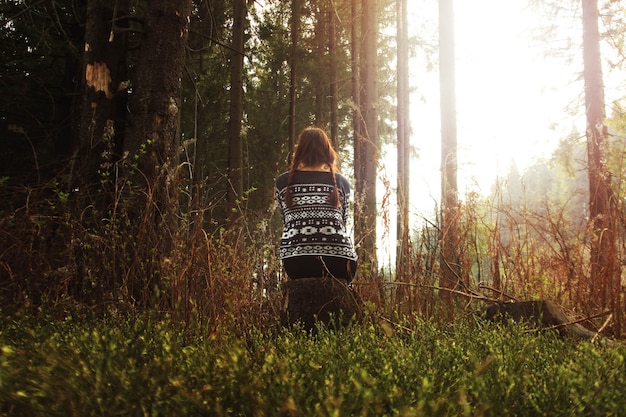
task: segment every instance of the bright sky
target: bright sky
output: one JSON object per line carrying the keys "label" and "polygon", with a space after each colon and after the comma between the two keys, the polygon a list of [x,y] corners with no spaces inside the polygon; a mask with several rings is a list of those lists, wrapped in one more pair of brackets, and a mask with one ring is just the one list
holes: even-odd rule
{"label": "bright sky", "polygon": [[[580,68],[566,68],[561,60],[545,57],[546,48],[529,37],[538,35],[531,30],[540,18],[524,8],[526,0],[475,0],[455,2],[456,28],[457,80],[457,136],[459,151],[459,188],[462,195],[471,189],[488,193],[497,175],[506,175],[513,160],[521,170],[539,158],[548,157],[562,138],[572,130],[572,121],[565,108],[582,89],[580,82],[576,81]],[[438,72],[426,73],[417,61],[413,66],[411,82],[416,91],[411,102],[412,145],[417,148],[418,156],[412,165],[413,203],[419,209],[425,206],[420,200],[427,200],[426,209],[433,208],[432,199],[439,199],[440,139]]]}
{"label": "bright sky", "polygon": [[[582,93],[582,84],[577,78],[581,68],[567,67],[562,60],[546,57],[546,45],[531,38],[538,35],[534,28],[542,18],[525,9],[526,0],[455,0],[457,75],[457,131],[459,172],[458,177],[461,198],[469,191],[478,191],[486,195],[497,176],[507,174],[513,160],[521,171],[539,158],[548,157],[562,139],[573,130],[574,122],[565,109],[577,95]],[[411,143],[418,151],[411,165],[411,202],[413,216],[432,219],[440,193],[440,163],[439,76],[437,71],[426,72],[423,55],[418,55],[411,63],[411,87],[417,90],[411,97]],[[420,19],[429,14],[437,18],[437,3],[409,0],[409,25],[412,37],[419,28]],[[382,262],[387,257],[393,264],[395,241],[395,224],[393,224],[380,253]],[[386,175],[395,183],[395,151],[389,151]],[[379,224],[380,230],[385,230],[384,224]],[[396,207],[388,207],[392,214]],[[435,9],[426,11],[427,6]],[[395,213],[389,217],[395,220]],[[581,41],[574,43],[577,48]]]}

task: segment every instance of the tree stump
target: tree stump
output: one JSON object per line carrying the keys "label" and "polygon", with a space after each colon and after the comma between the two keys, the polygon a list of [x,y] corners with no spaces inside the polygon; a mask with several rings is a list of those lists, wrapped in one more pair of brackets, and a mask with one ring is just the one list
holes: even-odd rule
{"label": "tree stump", "polygon": [[485,312],[487,320],[505,322],[509,319],[519,322],[524,321],[542,328],[553,328],[557,330],[561,336],[581,340],[591,340],[596,337],[596,333],[575,322],[566,315],[561,307],[552,301],[544,300],[538,301],[527,301],[497,302],[486,307]]}
{"label": "tree stump", "polygon": [[362,316],[361,302],[358,294],[354,291],[343,281],[331,277],[291,279],[285,283],[284,288],[283,320],[286,324],[291,325],[297,322],[301,322],[304,328],[309,331],[314,331],[318,321],[330,326],[345,326],[355,319],[360,320]]}

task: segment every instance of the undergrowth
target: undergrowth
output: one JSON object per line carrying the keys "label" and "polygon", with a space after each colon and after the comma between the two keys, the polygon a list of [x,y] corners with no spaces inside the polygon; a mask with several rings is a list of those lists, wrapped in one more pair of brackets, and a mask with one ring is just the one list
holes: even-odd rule
{"label": "undergrowth", "polygon": [[416,319],[402,326],[380,325],[374,319],[334,332],[321,327],[314,337],[298,328],[249,329],[225,329],[215,332],[200,324],[181,325],[176,321],[146,316],[123,319],[59,320],[25,317],[2,318],[0,369],[0,416],[34,416],[53,415],[90,416],[120,415],[125,416],[382,416],[554,416],[621,415],[626,404],[626,348],[622,345],[607,347],[563,340],[550,333],[533,333],[520,324],[505,328],[489,323],[461,321],[446,325]]}

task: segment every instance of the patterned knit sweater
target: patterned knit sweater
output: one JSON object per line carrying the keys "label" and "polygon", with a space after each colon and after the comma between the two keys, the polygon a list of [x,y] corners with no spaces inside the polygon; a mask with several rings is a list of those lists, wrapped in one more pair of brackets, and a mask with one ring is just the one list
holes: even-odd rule
{"label": "patterned knit sweater", "polygon": [[304,255],[320,255],[340,257],[356,261],[357,256],[350,237],[347,232],[346,223],[348,218],[350,198],[350,186],[348,180],[340,174],[335,174],[341,205],[335,209],[328,201],[329,195],[333,187],[332,175],[328,172],[312,171],[295,171],[291,188],[292,206],[288,208],[285,202],[285,195],[288,179],[288,173],[281,174],[276,181],[276,196],[284,227],[280,247],[280,259]]}

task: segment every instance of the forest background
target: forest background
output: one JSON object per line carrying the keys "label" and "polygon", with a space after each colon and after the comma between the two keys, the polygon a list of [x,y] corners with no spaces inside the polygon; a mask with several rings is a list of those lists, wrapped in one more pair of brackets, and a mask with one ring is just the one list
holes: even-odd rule
{"label": "forest background", "polygon": [[[568,1],[529,4],[555,19],[537,34],[571,65],[580,66],[584,87],[571,111],[587,116],[586,132],[575,131],[562,139],[550,161],[542,161],[520,172],[514,166],[486,193],[459,194],[457,178],[454,15],[452,1],[440,1],[437,16],[423,21],[417,36],[408,37],[407,1],[332,1],[328,0],[256,1],[89,0],[11,1],[1,1],[2,31],[0,181],[0,281],[3,312],[11,313],[44,307],[58,313],[128,311],[156,309],[186,320],[196,319],[215,327],[230,317],[260,323],[276,317],[280,309],[282,275],[276,251],[281,226],[274,207],[274,178],[287,168],[298,130],[312,124],[326,128],[340,153],[342,170],[355,183],[354,232],[361,263],[356,288],[363,298],[385,312],[416,314],[428,318],[455,311],[454,299],[551,299],[582,315],[612,314],[606,329],[619,337],[625,310],[622,271],[624,252],[624,119],[620,92],[613,91],[606,110],[602,66],[619,73],[623,66],[623,9],[618,2]],[[441,137],[420,137],[420,125],[410,124],[408,91],[425,87],[408,83],[409,58],[440,77]],[[411,212],[411,202],[426,196],[410,195],[410,169],[421,147],[408,139],[441,144],[441,200],[433,202],[432,217]],[[381,157],[383,149],[396,148],[397,182],[380,181]],[[378,262],[377,243],[392,229],[397,246],[393,262]],[[564,47],[558,30],[563,16],[581,24],[580,37]]]}

